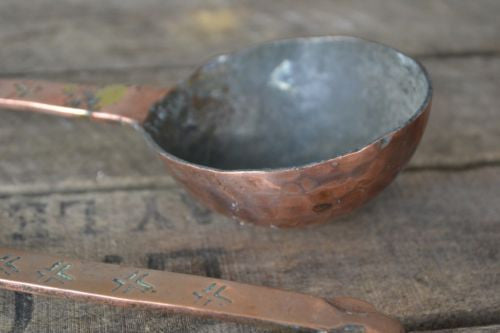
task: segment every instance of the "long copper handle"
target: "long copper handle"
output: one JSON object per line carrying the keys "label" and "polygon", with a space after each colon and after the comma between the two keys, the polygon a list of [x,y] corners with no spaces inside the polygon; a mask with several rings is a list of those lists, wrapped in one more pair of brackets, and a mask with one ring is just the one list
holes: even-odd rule
{"label": "long copper handle", "polygon": [[97,86],[60,83],[37,80],[5,79],[0,79],[0,108],[47,113],[68,117],[88,117],[94,119],[133,124],[143,122],[147,116],[149,110],[154,103],[158,101],[167,93],[168,89],[140,86],[112,85],[99,87]]}
{"label": "long copper handle", "polygon": [[177,312],[241,321],[265,322],[300,329],[307,329],[323,332],[401,333],[405,331],[399,323],[378,312],[370,305],[362,301],[349,298],[339,298],[330,302],[324,299],[288,291],[255,286],[211,278],[98,263],[85,263],[78,260],[56,257],[4,248],[0,248],[0,287],[16,291],[101,302],[122,306],[137,305]]}

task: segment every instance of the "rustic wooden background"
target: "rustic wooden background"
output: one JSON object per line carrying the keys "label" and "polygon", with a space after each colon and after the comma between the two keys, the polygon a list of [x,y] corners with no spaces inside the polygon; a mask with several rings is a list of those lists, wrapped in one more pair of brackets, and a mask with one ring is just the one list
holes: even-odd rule
{"label": "rustic wooden background", "polygon": [[[0,11],[0,77],[30,77],[90,83],[124,82],[169,85],[186,76],[196,65],[214,55],[273,38],[326,34],[349,34],[380,41],[403,50],[423,61],[435,83],[434,106],[426,135],[412,162],[390,187],[362,209],[334,223],[303,230],[274,230],[239,224],[201,208],[174,183],[139,135],[129,128],[1,110],[0,127],[0,239],[1,245],[87,259],[210,276],[304,292],[324,297],[350,295],[370,301],[381,310],[401,320],[409,331],[432,331],[443,333],[500,332],[500,129],[500,0],[347,1],[299,0],[206,1],[198,0],[41,0],[35,1],[1,0]],[[260,328],[142,310],[132,310],[0,291],[0,332],[265,332]]]}

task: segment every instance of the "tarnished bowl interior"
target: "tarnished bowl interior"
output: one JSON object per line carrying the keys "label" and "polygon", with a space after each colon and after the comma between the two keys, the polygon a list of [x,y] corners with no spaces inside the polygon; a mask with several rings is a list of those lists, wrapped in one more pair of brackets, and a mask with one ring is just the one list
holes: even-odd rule
{"label": "tarnished bowl interior", "polygon": [[391,48],[354,38],[321,38],[286,40],[266,44],[237,53],[220,56],[202,67],[154,107],[144,126],[154,141],[168,153],[191,163],[224,170],[248,170],[296,167],[328,159],[360,149],[386,134],[403,126],[420,113],[427,97],[429,83],[421,66],[410,58]]}

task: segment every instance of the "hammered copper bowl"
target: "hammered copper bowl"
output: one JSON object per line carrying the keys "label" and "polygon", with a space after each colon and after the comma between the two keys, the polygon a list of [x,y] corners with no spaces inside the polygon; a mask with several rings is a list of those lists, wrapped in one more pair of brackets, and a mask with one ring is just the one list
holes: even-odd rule
{"label": "hammered copper bowl", "polygon": [[170,89],[156,87],[112,85],[102,87],[19,79],[0,79],[0,107],[14,110],[39,112],[69,117],[79,117],[130,124],[141,131],[161,156],[174,177],[185,186],[192,195],[213,209],[236,219],[262,225],[281,227],[302,226],[330,220],[359,206],[387,186],[411,157],[421,138],[430,111],[431,85],[423,66],[404,54],[386,46],[352,37],[312,37],[277,41],[260,45],[237,53],[220,56],[198,69],[192,76]]}
{"label": "hammered copper bowl", "polygon": [[430,110],[432,88],[426,71],[418,62],[390,47],[352,37],[318,37],[276,41],[228,55],[220,56],[199,69],[188,79],[181,83],[153,108],[143,126],[146,135],[161,154],[170,172],[194,196],[214,210],[239,220],[267,226],[286,227],[302,226],[329,221],[358,207],[386,187],[409,160],[421,139]]}

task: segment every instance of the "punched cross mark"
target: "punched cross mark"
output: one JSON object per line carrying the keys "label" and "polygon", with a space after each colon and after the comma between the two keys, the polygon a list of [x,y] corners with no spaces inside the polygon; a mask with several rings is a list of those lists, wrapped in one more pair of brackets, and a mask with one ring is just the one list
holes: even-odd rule
{"label": "punched cross mark", "polygon": [[192,295],[196,298],[195,302],[202,299],[204,300],[204,306],[208,305],[210,303],[215,299],[221,301],[218,305],[223,306],[225,302],[226,303],[232,303],[232,301],[228,298],[221,295],[221,294],[226,288],[226,286],[224,285],[220,287],[216,290],[214,289],[218,286],[217,285],[216,283],[211,283],[208,287],[204,289],[200,292],[195,291]]}
{"label": "punched cross mark", "polygon": [[113,292],[118,291],[120,288],[124,294],[134,289],[137,289],[144,293],[147,292],[155,292],[154,286],[144,281],[144,279],[150,274],[146,273],[140,275],[139,272],[134,272],[125,279],[114,278],[112,281],[118,285],[117,287],[112,290]]}
{"label": "punched cross mark", "polygon": [[51,267],[38,271],[37,272],[39,276],[39,280],[44,280],[44,282],[49,282],[52,280],[59,281],[62,285],[66,281],[71,281],[75,279],[66,273],[73,265],[58,261],[54,263]]}
{"label": "punched cross mark", "polygon": [[[199,315],[222,319],[246,322],[250,321],[295,328],[300,331],[358,333],[405,333],[401,324],[379,312],[371,305],[363,301],[345,297],[330,299],[326,299],[284,290],[250,285],[206,277],[134,268],[95,262],[89,263],[71,260],[71,264],[62,261],[61,258],[0,247],[0,287],[19,292],[32,293],[49,296],[62,297],[123,306],[138,306],[191,315]],[[17,269],[14,265],[22,257],[17,274],[9,274]],[[49,267],[37,271],[40,266]],[[68,270],[72,273],[73,277],[68,274]]]}
{"label": "punched cross mark", "polygon": [[16,261],[20,259],[20,257],[10,256],[11,255],[6,255],[2,257],[0,257],[0,271],[7,275],[11,275],[10,274],[19,272],[18,268],[13,264]]}

